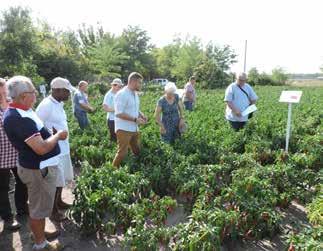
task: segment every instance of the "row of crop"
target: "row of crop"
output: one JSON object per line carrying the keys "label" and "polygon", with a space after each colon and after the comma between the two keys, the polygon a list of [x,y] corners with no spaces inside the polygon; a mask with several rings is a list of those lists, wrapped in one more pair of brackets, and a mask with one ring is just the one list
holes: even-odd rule
{"label": "row of crop", "polygon": [[[73,159],[77,161],[83,161],[81,173],[76,183],[74,208],[71,215],[85,233],[97,231],[108,234],[125,233],[124,245],[133,247],[138,250],[156,250],[160,245],[175,250],[215,250],[227,239],[237,239],[242,238],[251,239],[274,235],[277,231],[281,216],[281,208],[286,208],[293,199],[307,203],[319,189],[321,175],[320,170],[323,165],[323,151],[322,118],[317,115],[320,105],[316,102],[316,110],[305,109],[309,118],[310,129],[298,123],[294,129],[291,140],[291,150],[289,154],[283,153],[285,123],[282,106],[274,112],[265,112],[254,117],[245,130],[235,133],[223,122],[223,107],[212,106],[214,93],[204,93],[202,100],[194,113],[185,114],[189,127],[188,132],[172,146],[160,142],[158,130],[151,116],[157,95],[150,96],[146,94],[142,97],[144,112],[149,115],[151,123],[141,129],[142,137],[142,151],[138,157],[129,156],[125,161],[126,166],[116,170],[110,166],[117,146],[109,141],[106,128],[102,121],[104,117],[103,112],[92,117],[93,127],[83,132],[72,126],[71,131],[74,136],[71,141]],[[165,220],[177,203],[175,199],[184,204],[189,216],[188,221],[175,226],[165,226]],[[274,103],[264,103],[259,108],[275,107]]]}

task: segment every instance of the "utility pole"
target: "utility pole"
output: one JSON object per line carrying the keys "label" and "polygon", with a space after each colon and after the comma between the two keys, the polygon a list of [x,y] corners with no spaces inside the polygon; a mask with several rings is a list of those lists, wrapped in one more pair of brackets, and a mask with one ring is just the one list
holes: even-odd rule
{"label": "utility pole", "polygon": [[246,74],[246,66],[247,52],[247,40],[245,40],[245,46],[244,61],[244,71]]}

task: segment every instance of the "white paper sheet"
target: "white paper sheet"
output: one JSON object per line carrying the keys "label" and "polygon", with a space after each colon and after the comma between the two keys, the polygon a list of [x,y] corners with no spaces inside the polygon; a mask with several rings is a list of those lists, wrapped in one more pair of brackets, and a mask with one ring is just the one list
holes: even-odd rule
{"label": "white paper sheet", "polygon": [[245,109],[242,113],[241,112],[242,116],[246,116],[251,113],[257,110],[257,108],[255,104],[248,106],[247,109]]}

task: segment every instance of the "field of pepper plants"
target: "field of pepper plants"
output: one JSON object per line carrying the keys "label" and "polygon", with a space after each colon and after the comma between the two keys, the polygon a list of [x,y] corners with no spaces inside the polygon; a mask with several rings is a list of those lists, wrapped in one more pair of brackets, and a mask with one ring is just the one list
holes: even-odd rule
{"label": "field of pepper plants", "polygon": [[[71,152],[75,166],[81,170],[76,182],[74,207],[70,212],[70,217],[76,222],[83,234],[99,233],[107,236],[122,235],[122,244],[125,248],[133,250],[157,250],[162,247],[166,250],[218,250],[227,241],[256,240],[274,236],[278,233],[283,211],[287,209],[293,199],[307,208],[311,226],[298,232],[293,232],[286,236],[286,250],[322,250],[323,212],[322,174],[323,158],[323,88],[302,88],[303,94],[300,104],[293,105],[292,131],[289,154],[284,153],[287,112],[287,104],[277,103],[281,92],[289,87],[256,87],[255,90],[260,98],[258,104],[258,110],[245,129],[237,133],[232,130],[224,119],[224,90],[198,91],[198,100],[195,112],[184,114],[188,124],[188,131],[173,146],[160,142],[159,129],[154,121],[153,114],[157,100],[162,94],[162,90],[146,91],[141,94],[141,109],[149,118],[149,123],[140,129],[142,150],[140,156],[136,157],[129,155],[120,169],[114,169],[111,164],[116,151],[116,144],[110,141],[106,124],[106,115],[101,107],[105,86],[93,84],[90,88],[90,101],[98,110],[90,115],[91,127],[82,133],[69,111]],[[168,224],[167,219],[180,205],[185,209],[185,219],[175,224]]]}

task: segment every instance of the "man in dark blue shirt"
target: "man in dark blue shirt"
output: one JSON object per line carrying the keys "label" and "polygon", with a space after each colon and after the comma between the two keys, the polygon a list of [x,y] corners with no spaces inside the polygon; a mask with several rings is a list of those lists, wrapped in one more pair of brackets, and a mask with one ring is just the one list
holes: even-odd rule
{"label": "man in dark blue shirt", "polygon": [[60,150],[57,141],[66,139],[68,134],[67,131],[59,131],[54,135],[52,135],[35,113],[32,108],[36,101],[36,96],[37,92],[30,79],[22,76],[17,76],[8,80],[7,85],[9,91],[9,95],[13,101],[4,115],[3,126],[9,140],[18,152],[18,174],[23,183],[27,186],[29,201],[29,205],[30,227],[33,233],[35,242],[33,250],[61,250],[62,246],[58,243],[52,243],[46,241],[45,234],[45,218],[50,216],[52,211],[56,189],[56,172]]}

